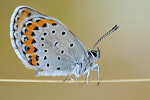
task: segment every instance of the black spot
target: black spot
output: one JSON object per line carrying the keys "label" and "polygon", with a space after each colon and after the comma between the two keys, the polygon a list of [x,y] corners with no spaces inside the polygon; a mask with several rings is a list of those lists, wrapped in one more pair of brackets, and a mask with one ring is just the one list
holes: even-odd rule
{"label": "black spot", "polygon": [[27,56],[30,58],[31,58],[31,55]]}
{"label": "black spot", "polygon": [[43,27],[47,27],[47,26],[46,22],[43,26]]}
{"label": "black spot", "polygon": [[19,18],[19,16],[17,19],[18,22]]}
{"label": "black spot", "polygon": [[32,43],[30,44],[33,44],[37,42],[33,39]]}
{"label": "black spot", "polygon": [[23,12],[26,10],[23,10],[22,13],[23,15]]}
{"label": "black spot", "polygon": [[60,70],[60,67],[58,67],[57,70]]}
{"label": "black spot", "polygon": [[44,60],[48,59],[46,58],[48,57],[44,56]]}
{"label": "black spot", "polygon": [[38,61],[39,60],[39,56],[37,54],[36,56],[36,60]]}
{"label": "black spot", "polygon": [[45,54],[47,51],[48,50],[44,50]]}
{"label": "black spot", "polygon": [[32,24],[32,23],[28,23],[27,26],[33,25]]}
{"label": "black spot", "polygon": [[31,36],[35,36],[35,33],[33,32],[32,31]]}
{"label": "black spot", "polygon": [[58,57],[58,60],[60,60],[60,57]]}
{"label": "black spot", "polygon": [[62,49],[61,53],[63,54],[64,52]]}
{"label": "black spot", "polygon": [[40,20],[41,19],[37,19],[36,22],[39,22]]}
{"label": "black spot", "polygon": [[40,44],[43,46],[44,46],[44,44]]}
{"label": "black spot", "polygon": [[55,30],[52,30],[53,35],[55,32]]}
{"label": "black spot", "polygon": [[84,70],[85,72],[86,70],[86,66]]}
{"label": "black spot", "polygon": [[34,52],[37,52],[38,50],[35,46],[34,48]]}
{"label": "black spot", "polygon": [[23,51],[23,54],[26,55],[25,51]]}
{"label": "black spot", "polygon": [[32,30],[39,30],[39,27],[37,26]]}
{"label": "black spot", "polygon": [[28,62],[32,65],[34,64],[32,64],[32,60],[31,58]]}
{"label": "black spot", "polygon": [[23,41],[20,41],[22,46],[23,43],[24,45]]}
{"label": "black spot", "polygon": [[96,51],[93,50],[93,51],[90,52],[95,56],[93,57],[97,57],[97,55]]}
{"label": "black spot", "polygon": [[32,21],[34,19],[30,19],[27,21]]}
{"label": "black spot", "polygon": [[67,34],[63,31],[62,34],[63,35]]}
{"label": "black spot", "polygon": [[30,17],[31,15],[31,13],[30,13],[26,16]]}
{"label": "black spot", "polygon": [[49,67],[49,63],[47,63],[47,67]]}
{"label": "black spot", "polygon": [[25,36],[24,41],[27,41],[29,39],[26,37]]}
{"label": "black spot", "polygon": [[57,42],[55,42],[54,47],[59,43]]}
{"label": "black spot", "polygon": [[39,66],[39,63],[37,63],[37,66]]}
{"label": "black spot", "polygon": [[58,24],[56,23],[52,23],[52,26],[56,26]]}
{"label": "black spot", "polygon": [[16,23],[15,27],[18,28],[18,25]]}
{"label": "black spot", "polygon": [[30,48],[27,46],[25,46],[25,51],[28,51]]}
{"label": "black spot", "polygon": [[21,35],[25,35],[24,34],[21,30]]}
{"label": "black spot", "polygon": [[25,29],[25,33],[29,30]]}
{"label": "black spot", "polygon": [[71,42],[70,47],[73,47],[73,43],[72,44]]}
{"label": "black spot", "polygon": [[44,40],[43,36],[41,39],[42,40]]}
{"label": "black spot", "polygon": [[46,36],[47,34],[47,32],[44,32],[43,35]]}

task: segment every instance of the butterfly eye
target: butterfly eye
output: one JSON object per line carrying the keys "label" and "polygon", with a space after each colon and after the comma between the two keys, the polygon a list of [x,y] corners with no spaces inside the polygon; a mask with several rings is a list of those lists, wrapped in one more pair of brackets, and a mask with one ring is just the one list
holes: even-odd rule
{"label": "butterfly eye", "polygon": [[97,52],[93,50],[90,52],[95,56],[93,57],[97,57]]}

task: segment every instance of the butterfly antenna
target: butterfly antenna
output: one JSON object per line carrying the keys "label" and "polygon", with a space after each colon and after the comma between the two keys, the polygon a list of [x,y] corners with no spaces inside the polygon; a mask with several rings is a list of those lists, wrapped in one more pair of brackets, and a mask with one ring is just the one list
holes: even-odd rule
{"label": "butterfly antenna", "polygon": [[95,44],[92,49],[93,51],[95,47],[101,40],[102,40],[107,36],[117,30],[119,26],[115,25],[112,29],[102,36]]}

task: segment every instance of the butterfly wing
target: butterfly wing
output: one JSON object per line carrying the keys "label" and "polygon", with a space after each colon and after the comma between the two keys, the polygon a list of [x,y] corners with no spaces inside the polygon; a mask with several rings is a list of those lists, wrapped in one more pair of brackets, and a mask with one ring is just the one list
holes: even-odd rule
{"label": "butterfly wing", "polygon": [[84,59],[88,57],[88,54],[86,49],[84,46],[76,36],[70,32],[64,24],[57,20],[53,18],[47,16],[29,7],[24,6],[20,6],[18,7],[17,7],[14,13],[11,18],[10,31],[11,42],[13,47],[15,51],[18,56],[28,68],[33,69],[41,69],[37,72],[42,72],[41,76],[42,75],[50,76],[54,76],[58,75],[58,76],[62,75],[66,76],[67,75],[75,68],[75,64],[78,63],[82,63]]}

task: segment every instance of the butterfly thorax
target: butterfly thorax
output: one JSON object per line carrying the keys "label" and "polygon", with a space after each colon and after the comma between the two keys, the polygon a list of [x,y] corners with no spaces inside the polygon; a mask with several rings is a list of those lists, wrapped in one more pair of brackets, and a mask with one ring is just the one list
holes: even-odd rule
{"label": "butterfly thorax", "polygon": [[85,59],[84,59],[82,63],[76,63],[76,67],[77,66],[75,69],[76,71],[75,70],[75,75],[77,78],[81,76],[82,75],[84,75],[89,69],[90,71],[96,61],[100,58],[100,52],[99,47],[97,51],[93,50],[89,51],[88,53],[88,57]]}

